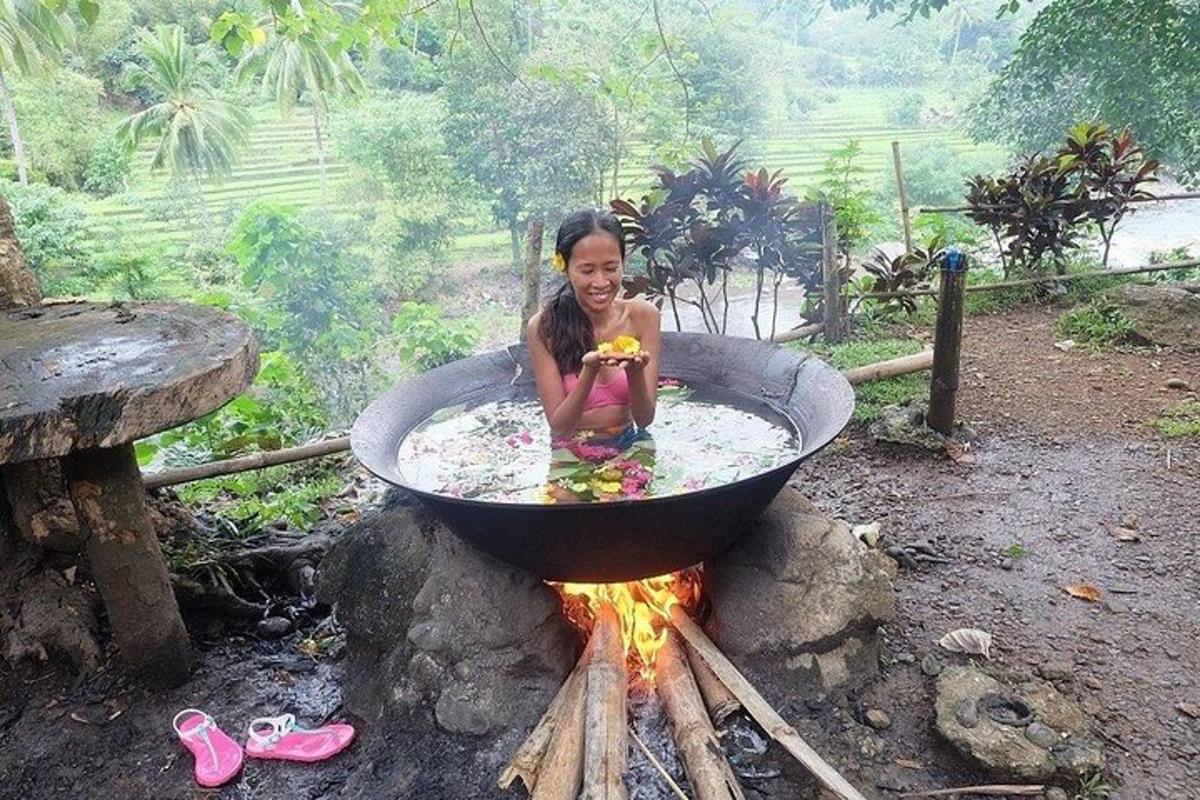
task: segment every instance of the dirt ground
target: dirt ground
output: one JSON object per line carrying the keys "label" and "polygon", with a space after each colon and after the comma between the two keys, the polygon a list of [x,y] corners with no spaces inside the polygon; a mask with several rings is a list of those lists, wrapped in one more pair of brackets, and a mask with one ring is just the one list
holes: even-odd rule
{"label": "dirt ground", "polygon": [[[995,661],[1049,678],[1093,713],[1111,765],[1105,773],[1121,800],[1194,797],[1200,794],[1200,722],[1179,711],[1180,703],[1200,704],[1200,575],[1195,568],[1200,530],[1200,441],[1162,440],[1144,421],[1187,395],[1164,387],[1175,376],[1200,389],[1200,356],[1147,350],[1102,354],[1054,349],[1053,311],[1035,309],[967,321],[960,414],[979,434],[970,464],[874,444],[857,428],[799,469],[794,480],[821,508],[856,523],[879,520],[886,544],[929,541],[949,562],[900,571],[896,584],[901,618],[887,632],[882,676],[860,693],[798,698],[767,661],[744,664],[747,673],[809,741],[870,797],[896,797],[895,791],[988,782],[938,740],[932,728],[933,682],[919,666],[943,632],[967,625],[993,632]],[[195,788],[188,756],[175,741],[169,719],[181,707],[201,706],[239,740],[251,717],[291,711],[306,726],[341,717],[338,648],[315,660],[297,649],[305,630],[268,642],[210,619],[188,619],[199,653],[199,669],[183,688],[154,694],[128,685],[114,667],[82,680],[54,670],[35,673],[0,671],[0,798],[476,798],[505,796],[494,790],[494,775],[525,732],[481,740],[440,734],[426,711],[382,729],[363,728],[360,741],[328,764],[308,766],[249,761],[239,781],[215,793]],[[770,781],[751,787],[755,797],[808,797],[802,781]],[[1099,604],[1071,598],[1062,587],[1082,581],[1101,589]],[[886,710],[893,724],[878,733],[860,722],[867,708]],[[1119,541],[1112,531],[1119,525],[1135,531],[1138,541]]]}

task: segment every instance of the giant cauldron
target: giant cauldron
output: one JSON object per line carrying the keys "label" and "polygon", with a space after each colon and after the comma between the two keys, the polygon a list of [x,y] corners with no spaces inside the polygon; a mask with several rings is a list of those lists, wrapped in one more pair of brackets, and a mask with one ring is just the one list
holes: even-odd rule
{"label": "giant cauldron", "polygon": [[705,334],[664,333],[661,373],[693,387],[706,387],[738,397],[741,407],[792,421],[803,445],[793,460],[754,477],[686,494],[617,502],[551,505],[504,503],[455,498],[408,487],[398,468],[397,453],[404,436],[438,409],[462,403],[473,405],[499,400],[537,397],[526,349],[518,345],[451,363],[398,384],[371,404],[357,419],[350,434],[353,452],[372,473],[412,492],[457,533],[482,550],[551,581],[606,582],[633,580],[667,573],[707,560],[728,548],[782,488],[800,461],[829,443],[847,423],[854,405],[853,390],[840,372],[811,355],[754,340]]}

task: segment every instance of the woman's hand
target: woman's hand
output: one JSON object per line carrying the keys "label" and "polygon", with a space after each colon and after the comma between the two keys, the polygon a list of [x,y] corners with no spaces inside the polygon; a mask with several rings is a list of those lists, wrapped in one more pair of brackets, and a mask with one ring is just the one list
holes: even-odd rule
{"label": "woman's hand", "polygon": [[629,356],[626,365],[626,370],[639,375],[649,363],[651,359],[651,354],[643,350],[637,354]]}
{"label": "woman's hand", "polygon": [[603,366],[618,366],[631,363],[637,358],[637,356],[616,352],[611,352],[601,353],[597,351],[592,351],[585,354],[582,359],[582,367],[585,369],[597,370]]}

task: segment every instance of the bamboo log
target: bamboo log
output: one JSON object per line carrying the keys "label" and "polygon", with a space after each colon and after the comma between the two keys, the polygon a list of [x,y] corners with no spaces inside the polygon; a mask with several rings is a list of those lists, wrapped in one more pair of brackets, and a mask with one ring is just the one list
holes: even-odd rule
{"label": "bamboo log", "polygon": [[569,688],[563,698],[542,757],[539,762],[531,791],[531,800],[577,800],[583,782],[586,690],[586,671],[592,657],[595,638],[591,638],[576,667],[578,678],[574,681],[568,679]]}
{"label": "bamboo log", "polygon": [[[1190,269],[1200,266],[1200,260],[1190,260],[1148,265],[1131,268],[1121,268],[1056,275],[1041,276],[984,284],[967,285],[963,288],[966,293],[994,290],[1046,283],[1063,283],[1083,279],[1147,273],[1178,269]],[[872,292],[855,295],[853,299],[861,300],[872,299],[893,299],[907,297],[936,296],[941,289],[928,288],[890,292]]]}
{"label": "bamboo log", "polygon": [[678,605],[671,609],[671,624],[696,651],[765,731],[811,772],[818,781],[842,800],[867,800],[864,796],[807,744],[793,727],[788,724],[720,651],[697,624]]}
{"label": "bamboo log", "polygon": [[[1154,196],[1129,198],[1126,202],[1133,203],[1147,203],[1182,200],[1193,200],[1200,199],[1200,192],[1186,192],[1180,193]],[[935,207],[919,208],[917,214],[947,213],[960,213],[973,210],[973,206],[955,206],[953,207]],[[1016,206],[994,205],[980,205],[979,210],[1007,210]],[[1048,205],[1068,205],[1076,200],[1052,202]]]}
{"label": "bamboo log", "polygon": [[912,355],[900,357],[860,367],[843,370],[842,374],[853,385],[869,381],[882,379],[924,370],[931,368],[933,363],[933,350],[924,350],[919,353]]}
{"label": "bamboo log", "polygon": [[961,355],[963,311],[963,291],[966,281],[966,258],[959,252],[951,250],[943,260],[938,308],[927,420],[929,427],[945,436],[951,436],[954,426]]}
{"label": "bamboo log", "polygon": [[913,244],[909,202],[906,184],[904,178],[901,158],[899,141],[894,140],[891,144],[893,155],[894,167],[899,197],[902,223],[907,255],[911,255],[914,249]]}
{"label": "bamboo log", "polygon": [[349,436],[345,436],[299,446],[251,454],[247,456],[206,463],[189,467],[159,471],[141,475],[145,489],[152,489],[194,481],[217,476],[239,473],[343,452],[350,449]]}
{"label": "bamboo log", "polygon": [[827,343],[835,343],[843,340],[845,333],[843,315],[839,251],[836,226],[832,207],[821,205],[821,212],[823,249],[822,258],[823,291],[824,305],[823,326],[824,338]]}
{"label": "bamboo log", "polygon": [[692,646],[685,643],[686,655],[694,677],[706,707],[714,725],[719,725],[742,706],[712,670],[696,652]]}
{"label": "bamboo log", "polygon": [[528,790],[533,791],[540,767],[548,749],[553,732],[568,712],[568,705],[574,701],[582,701],[588,657],[586,652],[582,655],[533,730],[521,745],[500,776],[498,783],[500,789],[506,789],[519,777]]}
{"label": "bamboo log", "polygon": [[818,322],[800,326],[777,334],[770,340],[776,343],[784,343],[799,340],[817,334],[824,330],[824,322]]}
{"label": "bamboo log", "polygon": [[898,795],[899,798],[955,797],[966,794],[1008,797],[1013,796],[1040,796],[1048,788],[1044,785],[1027,784],[1023,785],[1006,785],[991,785],[969,786],[933,790],[909,792]]}
{"label": "bamboo log", "polygon": [[627,734],[626,711],[627,675],[620,623],[616,610],[610,603],[604,603],[597,611],[589,644],[592,654],[586,672],[586,724],[584,754],[583,800],[624,800],[627,796],[623,780],[627,765]]}
{"label": "bamboo log", "polygon": [[721,749],[684,651],[676,634],[672,632],[656,657],[656,685],[672,728],[673,735],[693,793],[698,800],[744,800],[744,794]]}

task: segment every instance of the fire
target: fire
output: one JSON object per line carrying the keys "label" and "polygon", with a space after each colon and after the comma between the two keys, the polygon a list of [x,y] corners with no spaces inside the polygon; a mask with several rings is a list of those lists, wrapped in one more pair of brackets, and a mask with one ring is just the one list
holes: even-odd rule
{"label": "fire", "polygon": [[600,584],[576,583],[551,583],[563,597],[564,611],[570,621],[586,633],[590,632],[595,614],[603,602],[611,602],[621,622],[622,640],[629,669],[648,682],[653,682],[655,655],[667,640],[671,607],[680,605],[691,614],[698,607],[701,595],[701,568],[694,567],[682,571],[632,582]]}

